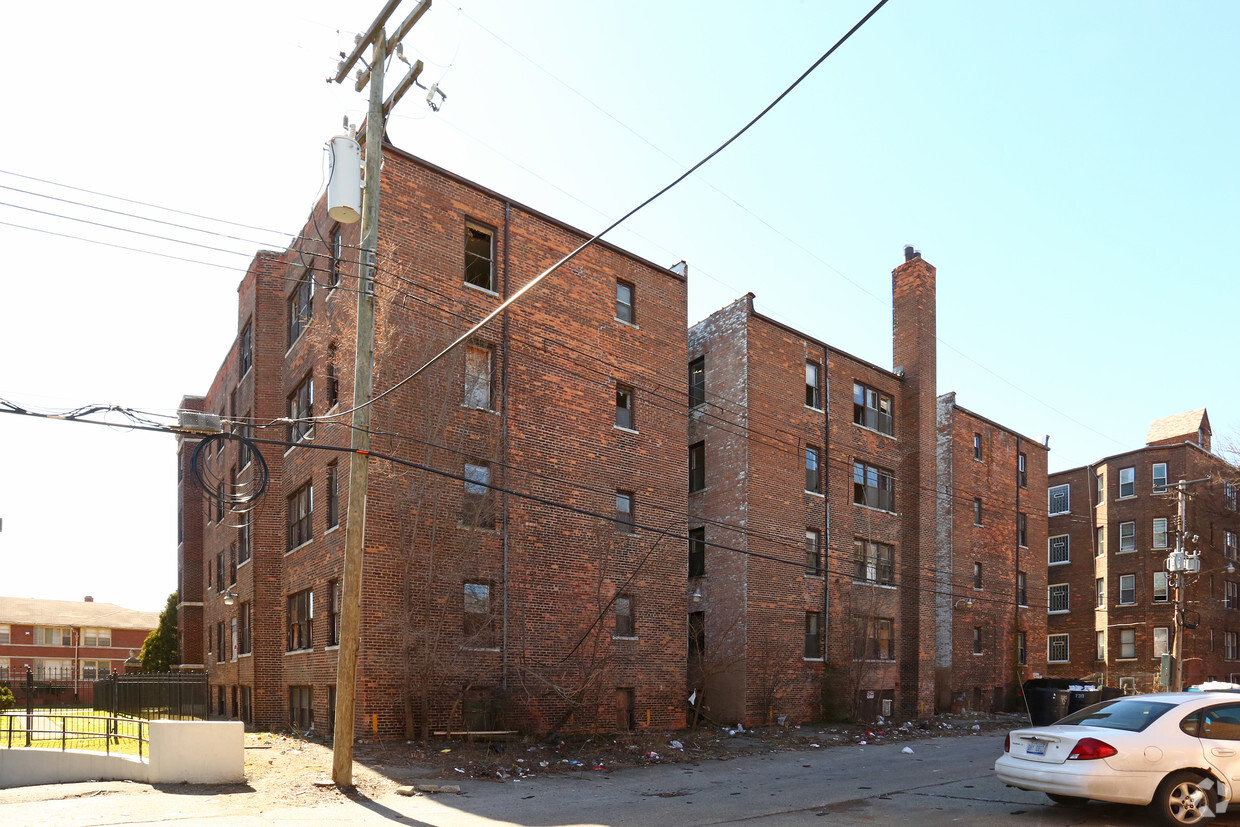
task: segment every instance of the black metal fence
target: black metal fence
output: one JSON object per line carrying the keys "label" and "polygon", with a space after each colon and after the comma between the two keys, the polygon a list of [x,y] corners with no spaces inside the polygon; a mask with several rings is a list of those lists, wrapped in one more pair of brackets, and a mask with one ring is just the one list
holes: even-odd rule
{"label": "black metal fence", "polygon": [[172,673],[156,673],[116,674],[93,683],[94,708],[113,714],[149,719],[187,719],[204,720],[209,716],[207,673],[176,672]]}
{"label": "black metal fence", "polygon": [[0,668],[0,685],[10,689],[19,707],[31,706],[46,709],[57,709],[92,705],[92,681],[75,680],[69,670],[51,669],[18,669]]}

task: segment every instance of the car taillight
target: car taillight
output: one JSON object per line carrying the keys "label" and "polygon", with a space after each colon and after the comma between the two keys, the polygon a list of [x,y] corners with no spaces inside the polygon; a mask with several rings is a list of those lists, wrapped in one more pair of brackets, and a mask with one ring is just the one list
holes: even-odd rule
{"label": "car taillight", "polygon": [[1004,750],[1005,753],[1010,753],[1011,749],[1010,750],[1011,745],[1010,734],[1005,735]]}
{"label": "car taillight", "polygon": [[1118,754],[1118,750],[1106,743],[1096,739],[1087,737],[1079,741],[1068,756],[1068,760],[1090,760],[1104,758]]}

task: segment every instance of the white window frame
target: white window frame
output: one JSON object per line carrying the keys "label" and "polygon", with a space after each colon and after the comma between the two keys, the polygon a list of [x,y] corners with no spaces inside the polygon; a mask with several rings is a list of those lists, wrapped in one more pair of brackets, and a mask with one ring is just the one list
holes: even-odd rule
{"label": "white window frame", "polygon": [[1152,603],[1168,603],[1170,599],[1170,589],[1167,572],[1163,571],[1155,571],[1154,577]]}
{"label": "white window frame", "polygon": [[[1047,636],[1047,663],[1069,663],[1069,636],[1066,632],[1061,634],[1053,634]],[[1058,644],[1062,646],[1062,657],[1055,657],[1055,651]]]}
{"label": "white window frame", "polygon": [[1153,647],[1153,657],[1158,658],[1165,654],[1170,654],[1170,627],[1154,627],[1152,635]]}
{"label": "white window frame", "polygon": [[1137,658],[1136,651],[1137,642],[1136,639],[1136,630],[1132,628],[1120,629],[1120,651],[1117,660],[1130,660]]}
{"label": "white window frame", "polygon": [[[1117,605],[1136,605],[1136,578],[1135,574],[1121,574],[1119,580],[1119,601]],[[1127,591],[1129,599],[1124,599]],[[1125,583],[1128,584],[1126,588]]]}
{"label": "white window frame", "polygon": [[[1120,537],[1119,544],[1119,552],[1122,553],[1136,551],[1135,529],[1136,525],[1135,521],[1124,521],[1119,524]],[[1131,527],[1127,538],[1125,536],[1125,527]],[[1126,538],[1129,545],[1125,545]]]}
{"label": "white window frame", "polygon": [[[1048,614],[1067,614],[1070,610],[1070,591],[1068,583],[1048,584]],[[1062,601],[1057,601],[1055,596],[1058,590],[1061,590],[1062,596]],[[1058,602],[1062,602],[1062,608],[1053,608]]]}
{"label": "white window frame", "polygon": [[1157,549],[1164,549],[1168,548],[1168,522],[1167,518],[1154,518],[1152,521],[1152,548]]}
{"label": "white window frame", "polygon": [[[1071,562],[1070,557],[1070,535],[1064,534],[1062,535],[1056,535],[1048,538],[1048,565],[1053,566],[1067,564]],[[1063,552],[1063,559],[1059,560],[1055,559],[1055,545],[1057,540],[1062,540]]]}
{"label": "white window frame", "polygon": [[1224,530],[1224,553],[1226,559],[1234,561],[1237,559],[1237,533],[1229,530]]}
{"label": "white window frame", "polygon": [[1238,659],[1237,654],[1237,633],[1233,631],[1224,632],[1224,660],[1233,661]]}
{"label": "white window frame", "polygon": [[[1120,468],[1119,475],[1119,499],[1131,498],[1136,496],[1135,467]],[[1124,494],[1126,488],[1128,489],[1128,493]],[[1124,480],[1127,476],[1127,481]]]}
{"label": "white window frame", "polygon": [[[1152,478],[1152,493],[1157,494],[1161,494],[1166,493],[1168,489],[1167,480],[1167,462],[1153,463],[1151,472]],[[1158,479],[1162,480],[1161,485]]]}
{"label": "white window frame", "polygon": [[[1053,516],[1070,513],[1070,484],[1065,483],[1061,485],[1053,486],[1048,489],[1048,516]],[[1060,495],[1062,495],[1062,507],[1057,509],[1056,502]]]}

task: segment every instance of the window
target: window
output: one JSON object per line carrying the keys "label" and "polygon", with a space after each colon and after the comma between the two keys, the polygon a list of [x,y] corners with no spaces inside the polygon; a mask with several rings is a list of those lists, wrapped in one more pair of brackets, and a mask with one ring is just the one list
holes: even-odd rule
{"label": "window", "polygon": [[[289,702],[290,726],[307,733],[313,725],[312,690],[311,686],[289,686]],[[224,687],[220,687],[221,693]]]}
{"label": "window", "polygon": [[217,662],[222,662],[226,660],[226,656],[224,638],[224,633],[225,627],[223,622],[216,623],[216,650]]}
{"label": "window", "polygon": [[489,584],[473,582],[465,582],[463,588],[463,630],[466,646],[477,648],[493,648],[495,644],[493,616],[491,601],[491,588]]}
{"label": "window", "polygon": [[805,548],[806,554],[805,573],[818,576],[823,574],[821,551],[821,532],[815,529],[807,529],[805,535]]}
{"label": "window", "polygon": [[633,404],[634,406],[634,396],[632,388],[624,385],[616,384],[615,401],[616,406],[615,423],[616,427],[635,431]]}
{"label": "window", "polygon": [[1027,519],[1027,515],[1022,512],[1017,514],[1017,535],[1018,545],[1023,548],[1028,546]]}
{"label": "window", "polygon": [[887,435],[893,435],[892,401],[890,396],[860,383],[854,382],[854,423]]}
{"label": "window", "polygon": [[311,649],[313,645],[312,640],[313,594],[311,590],[307,589],[291,594],[287,599],[287,651],[294,651]]}
{"label": "window", "polygon": [[1237,490],[1235,485],[1230,482],[1225,482],[1223,488],[1225,505],[1227,509],[1233,511],[1237,510]]}
{"label": "window", "polygon": [[1163,462],[1161,463],[1154,463],[1152,466],[1152,490],[1154,494],[1159,494],[1166,493],[1167,489],[1167,464]]}
{"label": "window", "polygon": [[329,529],[335,527],[339,524],[339,504],[338,471],[337,463],[333,461],[326,466],[327,525]]}
{"label": "window", "polygon": [[1170,654],[1169,635],[1169,627],[1155,627],[1153,630],[1153,657],[1158,658],[1166,654]]}
{"label": "window", "polygon": [[617,278],[616,285],[616,297],[615,316],[618,320],[631,324],[635,324],[634,297],[634,284]]}
{"label": "window", "polygon": [[249,523],[248,522],[238,526],[237,553],[237,563],[240,565],[249,561],[251,556],[251,548],[250,544],[251,536]]}
{"label": "window", "polygon": [[33,630],[33,646],[72,646],[70,627],[46,627],[36,626]]}
{"label": "window", "polygon": [[1120,498],[1135,497],[1135,467],[1120,468],[1119,494]]}
{"label": "window", "polygon": [[1016,636],[1017,642],[1017,662],[1022,665],[1027,664],[1028,660],[1027,655],[1027,637],[1025,632],[1018,632]]}
{"label": "window", "polygon": [[1166,572],[1162,571],[1158,571],[1154,573],[1153,596],[1153,602],[1158,603],[1166,603],[1169,599],[1168,576]]}
{"label": "window", "polygon": [[979,655],[983,653],[982,642],[982,627],[974,627],[973,634],[973,652],[975,655]]}
{"label": "window", "polygon": [[248,442],[244,440],[249,440],[253,437],[250,412],[248,410],[244,416],[244,420],[240,426],[239,431],[239,435],[244,439],[239,444],[239,466],[243,469],[249,466],[252,460],[251,450]]}
{"label": "window", "polygon": [[1048,493],[1048,516],[1052,516],[1070,513],[1070,506],[1069,502],[1070,492],[1070,484],[1064,484],[1049,488]]}
{"label": "window", "polygon": [[1048,586],[1048,613],[1059,613],[1069,611],[1069,589],[1068,584],[1056,584]]}
{"label": "window", "polygon": [[479,225],[467,223],[465,228],[464,275],[464,282],[487,291],[495,292],[494,279],[494,239],[492,231]]}
{"label": "window", "polygon": [[975,561],[973,564],[973,588],[976,590],[982,590],[983,586],[983,568],[981,562]]}
{"label": "window", "polygon": [[635,533],[635,510],[634,495],[630,492],[616,491],[616,523],[618,531],[624,533]]}
{"label": "window", "polygon": [[53,659],[35,658],[33,665],[34,677],[38,680],[71,680],[75,677],[73,659]]}
{"label": "window", "polygon": [[1055,634],[1047,636],[1047,662],[1058,663],[1068,662],[1069,658],[1069,636],[1066,634]]}
{"label": "window", "polygon": [[1106,634],[1104,630],[1096,630],[1096,660],[1105,661],[1107,656],[1106,641]]}
{"label": "window", "polygon": [[1224,632],[1224,660],[1238,660],[1237,647],[1237,633],[1232,631]]}
{"label": "window", "polygon": [[1135,582],[1135,575],[1131,574],[1125,574],[1120,576],[1120,588],[1119,605],[1130,605],[1136,603]]}
{"label": "window", "polygon": [[1069,535],[1059,535],[1048,538],[1048,564],[1053,565],[1062,564],[1070,562],[1070,540]]}
{"label": "window", "polygon": [[1238,593],[1240,593],[1237,582],[1226,580],[1224,582],[1224,607],[1228,609],[1235,609],[1240,608],[1240,603],[1238,603]]}
{"label": "window", "polygon": [[705,575],[705,527],[700,527],[689,530],[688,561],[688,574],[689,578],[701,577]]}
{"label": "window", "polygon": [[805,630],[804,659],[822,659],[822,654],[820,616],[818,612],[806,611],[805,616]]}
{"label": "window", "polygon": [[1095,578],[1096,604],[1096,608],[1105,608],[1106,604],[1105,585],[1105,578]]}
{"label": "window", "polygon": [[239,630],[240,628],[239,641],[239,654],[243,655],[250,654],[252,650],[251,633],[252,627],[251,602],[245,602],[240,605],[239,617],[240,619]]}
{"label": "window", "polygon": [[1020,487],[1028,487],[1027,456],[1023,453],[1018,453],[1018,483]]}
{"label": "window", "polygon": [[1120,630],[1120,648],[1119,659],[1132,659],[1136,657],[1136,634],[1135,629],[1127,628]]}
{"label": "window", "polygon": [[982,449],[982,437],[980,433],[975,433],[973,437],[973,457],[975,461],[982,461],[983,456]]}
{"label": "window", "polygon": [[889,544],[874,542],[856,537],[854,541],[854,554],[856,562],[855,580],[889,586],[893,584],[893,547]]}
{"label": "window", "polygon": [[1237,536],[1235,532],[1228,530],[1224,530],[1224,548],[1225,558],[1229,560],[1237,560]]}
{"label": "window", "polygon": [[111,662],[106,660],[83,660],[81,663],[81,676],[82,680],[92,681],[108,677],[111,671]]}
{"label": "window", "polygon": [[821,487],[819,467],[819,455],[818,448],[814,446],[806,446],[805,451],[805,490],[814,493],[821,493]]}
{"label": "window", "polygon": [[854,503],[860,504],[888,511],[894,511],[894,482],[891,472],[855,460],[853,477],[854,491]]}
{"label": "window", "polygon": [[982,519],[982,500],[979,498],[975,498],[973,502],[973,521],[974,525],[980,526],[983,524]]}
{"label": "window", "polygon": [[0,624],[0,644],[9,644],[11,636],[10,626],[7,624]]}
{"label": "window", "polygon": [[329,346],[325,369],[326,373],[326,406],[329,411],[339,403],[339,378],[337,373],[336,354],[336,348],[334,344]]}
{"label": "window", "polygon": [[464,478],[461,523],[468,527],[494,528],[493,498],[491,494],[490,466],[482,463],[466,462],[464,466]]}
{"label": "window", "polygon": [[1152,547],[1156,549],[1166,549],[1168,544],[1167,518],[1154,518],[1152,522]]}
{"label": "window", "polygon": [[341,580],[329,580],[328,584],[329,606],[328,633],[328,646],[339,646],[340,638],[340,629],[342,602]]}
{"label": "window", "polygon": [[314,425],[311,419],[313,415],[313,376],[307,375],[297,386],[289,397],[288,401],[289,421],[289,442],[295,442],[313,438]]}
{"label": "window", "polygon": [[81,645],[87,647],[109,647],[112,645],[110,629],[84,628],[81,631]]}
{"label": "window", "polygon": [[313,274],[306,270],[288,300],[288,346],[291,347],[299,338],[312,319],[313,283]]}
{"label": "window", "polygon": [[1018,606],[1024,607],[1028,605],[1027,594],[1027,573],[1022,571],[1017,573],[1016,586],[1016,599]]}
{"label": "window", "polygon": [[884,618],[858,619],[857,634],[854,646],[854,658],[869,660],[894,660],[894,651],[893,620]]}
{"label": "window", "polygon": [[635,637],[634,609],[632,597],[626,594],[621,594],[616,597],[614,602],[615,618],[615,635],[622,637]]}
{"label": "window", "polygon": [[705,447],[704,442],[697,442],[689,447],[689,493],[700,491],[705,488]]}
{"label": "window", "polygon": [[332,228],[329,235],[329,254],[328,285],[330,289],[339,285],[341,277],[341,270],[343,254],[343,244],[340,224],[336,224]]}
{"label": "window", "polygon": [[811,361],[807,361],[805,367],[805,406],[815,409],[822,409],[822,404],[820,378],[820,367],[818,363]]}
{"label": "window", "polygon": [[705,404],[706,399],[705,386],[705,357],[699,357],[689,362],[689,407],[693,408]]}
{"label": "window", "polygon": [[701,611],[689,612],[688,619],[688,655],[691,663],[700,663],[705,654],[706,642],[705,613]]}
{"label": "window", "polygon": [[226,577],[225,573],[226,569],[226,563],[224,554],[222,552],[216,555],[215,577],[217,592],[221,593],[225,591],[226,587],[225,582]]}
{"label": "window", "polygon": [[313,504],[312,485],[307,483],[296,490],[288,500],[288,527],[287,550],[291,551],[312,539],[312,516]]}
{"label": "window", "polygon": [[1136,549],[1135,536],[1135,522],[1130,521],[1120,523],[1120,539],[1119,552],[1133,551]]}
{"label": "window", "polygon": [[238,352],[239,354],[239,376],[244,377],[253,365],[253,339],[251,323],[247,322],[243,327],[239,336]]}
{"label": "window", "polygon": [[1105,526],[1099,526],[1096,530],[1096,556],[1105,556],[1106,552],[1106,531]]}
{"label": "window", "polygon": [[478,409],[490,409],[492,402],[492,350],[489,346],[470,344],[465,347],[464,403],[467,407]]}

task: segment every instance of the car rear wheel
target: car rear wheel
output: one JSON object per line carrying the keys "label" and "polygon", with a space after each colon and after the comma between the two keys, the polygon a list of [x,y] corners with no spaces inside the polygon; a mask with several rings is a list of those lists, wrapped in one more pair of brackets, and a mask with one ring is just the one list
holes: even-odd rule
{"label": "car rear wheel", "polygon": [[1085,798],[1048,792],[1046,795],[1056,804],[1067,806],[1078,806],[1084,804],[1089,800]]}
{"label": "car rear wheel", "polygon": [[1164,824],[1173,826],[1198,824],[1205,819],[1213,817],[1216,800],[1216,790],[1213,780],[1196,771],[1180,771],[1170,774],[1160,785],[1150,806],[1153,814]]}

